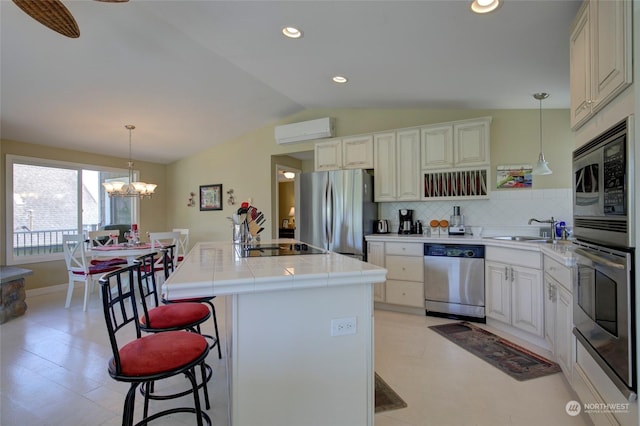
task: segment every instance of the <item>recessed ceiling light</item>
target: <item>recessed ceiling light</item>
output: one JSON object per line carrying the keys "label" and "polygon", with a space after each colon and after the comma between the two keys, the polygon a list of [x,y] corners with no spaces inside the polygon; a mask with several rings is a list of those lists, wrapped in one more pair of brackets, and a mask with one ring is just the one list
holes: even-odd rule
{"label": "recessed ceiling light", "polygon": [[347,82],[348,80],[346,77],[337,75],[332,78],[332,81],[339,84],[343,84]]}
{"label": "recessed ceiling light", "polygon": [[295,177],[295,173],[290,171],[285,171],[283,174],[285,178],[289,179],[293,179]]}
{"label": "recessed ceiling light", "polygon": [[476,13],[483,14],[491,12],[497,9],[500,5],[500,0],[474,0],[471,5],[471,10]]}
{"label": "recessed ceiling light", "polygon": [[302,36],[302,31],[294,27],[289,26],[282,28],[282,31],[283,35],[289,38],[295,39],[303,37]]}

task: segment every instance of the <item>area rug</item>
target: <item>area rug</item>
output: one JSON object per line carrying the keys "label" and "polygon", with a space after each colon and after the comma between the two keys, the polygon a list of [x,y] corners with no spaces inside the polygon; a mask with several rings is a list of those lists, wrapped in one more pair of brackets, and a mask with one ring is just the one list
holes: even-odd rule
{"label": "area rug", "polygon": [[432,326],[428,327],[436,332],[499,369],[517,380],[522,381],[553,374],[561,371],[559,365],[505,339],[472,324],[467,322],[461,322]]}
{"label": "area rug", "polygon": [[375,372],[375,413],[403,408],[407,407],[407,405],[397,393]]}

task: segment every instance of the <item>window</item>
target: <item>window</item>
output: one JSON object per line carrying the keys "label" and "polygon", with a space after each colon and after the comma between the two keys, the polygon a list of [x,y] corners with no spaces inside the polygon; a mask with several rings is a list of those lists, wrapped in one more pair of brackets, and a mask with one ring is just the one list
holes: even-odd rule
{"label": "window", "polygon": [[94,166],[7,155],[6,171],[7,193],[13,200],[7,200],[7,265],[62,259],[62,236],[66,234],[85,234],[89,231],[101,229],[109,225],[129,225],[137,222],[138,198],[109,198],[103,189],[102,182],[115,179],[128,181],[128,169],[110,169]]}

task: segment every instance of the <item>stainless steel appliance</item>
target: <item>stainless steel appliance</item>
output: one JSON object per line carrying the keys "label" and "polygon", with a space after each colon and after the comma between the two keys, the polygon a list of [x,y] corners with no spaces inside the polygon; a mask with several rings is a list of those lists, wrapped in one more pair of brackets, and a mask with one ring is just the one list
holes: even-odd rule
{"label": "stainless steel appliance", "polygon": [[588,143],[573,152],[573,193],[574,226],[573,233],[576,238],[595,243],[620,247],[635,247],[634,228],[634,194],[633,175],[633,144],[627,142],[633,140],[630,136],[630,130],[633,122],[629,118],[622,121]]}
{"label": "stainless steel appliance", "polygon": [[465,235],[464,217],[460,213],[460,206],[453,206],[453,215],[450,216],[449,225],[448,231],[449,235]]}
{"label": "stainless steel appliance", "polygon": [[425,299],[426,314],[431,315],[470,319],[480,322],[485,322],[485,278],[484,259],[485,247],[481,245],[461,245],[424,243],[424,265]]}
{"label": "stainless steel appliance", "polygon": [[413,210],[409,209],[399,209],[399,229],[398,234],[410,234],[414,233],[413,214]]}
{"label": "stainless steel appliance", "polygon": [[578,242],[579,248],[574,250],[577,255],[577,277],[574,284],[574,334],[610,378],[629,400],[636,400],[637,385],[635,359],[635,346],[633,296],[634,298],[632,264],[632,252],[610,249],[600,246]]}
{"label": "stainless steel appliance", "polygon": [[373,202],[373,177],[367,170],[340,170],[324,172],[304,173],[300,175],[300,203],[296,203],[296,207],[300,212],[298,226],[300,230],[300,241],[331,251],[356,257],[362,260],[366,260],[366,253],[364,235],[372,230],[377,216],[377,203]]}
{"label": "stainless steel appliance", "polygon": [[634,256],[635,250],[633,166],[633,122],[630,116],[573,152],[573,165],[574,235],[577,239],[575,252],[577,256],[576,276],[574,284],[573,305],[574,335],[612,381],[629,400],[636,399],[637,386],[635,340],[635,279]]}
{"label": "stainless steel appliance", "polygon": [[374,228],[373,232],[377,234],[385,234],[389,233],[389,225],[388,220],[376,220],[374,224]]}

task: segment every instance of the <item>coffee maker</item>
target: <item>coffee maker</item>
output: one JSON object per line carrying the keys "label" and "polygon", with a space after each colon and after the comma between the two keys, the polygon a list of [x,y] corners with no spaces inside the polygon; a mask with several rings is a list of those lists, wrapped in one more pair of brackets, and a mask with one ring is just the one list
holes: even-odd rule
{"label": "coffee maker", "polygon": [[407,209],[399,209],[399,229],[398,234],[410,234],[414,233],[413,222],[413,210]]}

